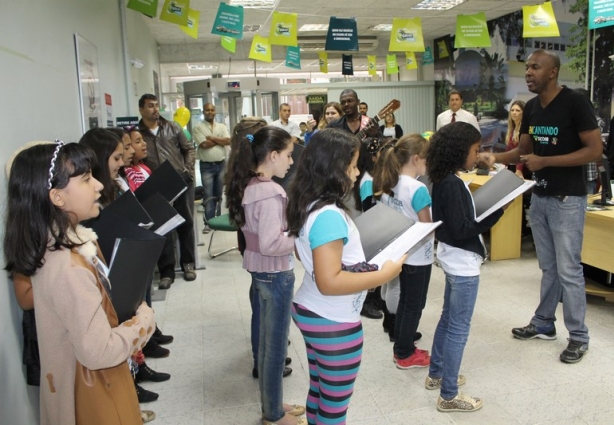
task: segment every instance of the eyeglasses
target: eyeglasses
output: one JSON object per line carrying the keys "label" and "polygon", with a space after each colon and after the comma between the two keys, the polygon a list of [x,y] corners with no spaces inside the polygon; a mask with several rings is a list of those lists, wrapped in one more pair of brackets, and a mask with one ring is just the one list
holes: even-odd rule
{"label": "eyeglasses", "polygon": [[123,128],[126,132],[139,131],[140,131],[138,125],[130,125],[128,126],[124,126]]}

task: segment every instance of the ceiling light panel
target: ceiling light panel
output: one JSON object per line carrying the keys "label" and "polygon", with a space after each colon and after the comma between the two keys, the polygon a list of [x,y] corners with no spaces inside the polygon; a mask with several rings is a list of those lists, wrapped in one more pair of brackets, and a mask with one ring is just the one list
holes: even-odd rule
{"label": "ceiling light panel", "polygon": [[412,7],[410,9],[429,10],[448,10],[461,4],[467,0],[424,0]]}

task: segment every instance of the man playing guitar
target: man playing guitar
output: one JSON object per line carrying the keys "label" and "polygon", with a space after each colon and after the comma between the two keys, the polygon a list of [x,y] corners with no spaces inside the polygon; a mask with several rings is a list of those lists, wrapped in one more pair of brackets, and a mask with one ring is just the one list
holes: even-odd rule
{"label": "man playing guitar", "polygon": [[379,130],[377,126],[371,125],[371,117],[361,115],[358,108],[360,101],[355,91],[351,89],[347,89],[341,92],[339,101],[344,113],[343,117],[329,124],[327,128],[340,128],[357,135],[361,130],[365,130],[366,136],[371,137],[378,137]]}

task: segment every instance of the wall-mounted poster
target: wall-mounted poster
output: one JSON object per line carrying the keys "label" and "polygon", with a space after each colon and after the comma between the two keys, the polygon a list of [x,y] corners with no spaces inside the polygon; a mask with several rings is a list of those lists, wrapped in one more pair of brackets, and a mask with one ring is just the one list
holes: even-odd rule
{"label": "wall-mounted poster", "polygon": [[77,68],[79,81],[79,93],[81,101],[82,131],[85,132],[90,129],[104,125],[102,110],[97,51],[96,47],[91,43],[79,35],[75,33],[75,44]]}

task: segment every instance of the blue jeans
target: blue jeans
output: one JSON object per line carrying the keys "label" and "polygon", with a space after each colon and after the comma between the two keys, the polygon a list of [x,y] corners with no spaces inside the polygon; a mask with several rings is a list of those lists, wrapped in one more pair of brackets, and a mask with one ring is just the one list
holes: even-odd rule
{"label": "blue jeans", "polygon": [[260,309],[260,328],[258,358],[259,382],[264,419],[275,423],[285,415],[283,408],[283,373],[287,351],[287,345],[291,315],[291,305],[294,292],[294,270],[274,273],[260,273],[252,272],[252,283],[258,293]]}
{"label": "blue jeans", "polygon": [[253,368],[258,369],[258,349],[259,341],[260,311],[259,296],[252,281],[249,291],[249,296],[252,313],[250,326],[251,328],[251,342],[253,358]]}
{"label": "blue jeans", "polygon": [[446,278],[443,310],[435,332],[428,375],[432,378],[442,378],[440,396],[448,401],[458,395],[458,386],[457,381],[464,350],[469,334],[471,321],[477,297],[479,282],[479,276],[456,276],[445,273]]}
{"label": "blue jeans", "polygon": [[421,318],[422,312],[425,306],[431,273],[432,265],[420,266],[415,266],[404,264],[400,276],[400,296],[396,316],[394,333],[396,340],[393,349],[394,354],[400,359],[405,359],[414,354],[415,348],[414,338]]}
{"label": "blue jeans", "polygon": [[[216,197],[221,199],[223,191],[224,161],[214,162],[208,162],[200,161],[200,167],[201,177],[204,193],[203,202],[212,197]],[[215,210],[217,203],[210,201],[204,204],[205,212],[205,222],[215,216]]]}
{"label": "blue jeans", "polygon": [[552,327],[556,319],[555,314],[558,303],[562,301],[564,322],[571,339],[587,343],[589,342],[588,328],[585,324],[586,304],[585,283],[581,261],[586,202],[586,197],[569,196],[564,199],[557,197],[532,195],[530,214],[531,227],[535,244],[539,266],[542,271],[540,302],[531,321],[534,325],[547,328]]}

